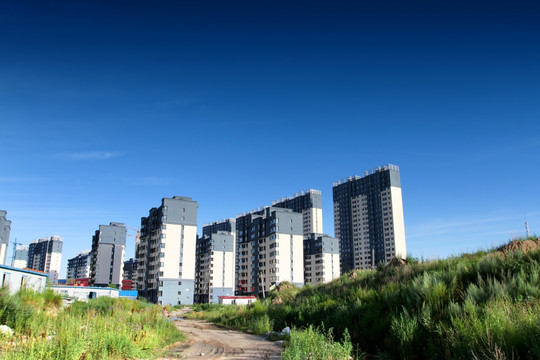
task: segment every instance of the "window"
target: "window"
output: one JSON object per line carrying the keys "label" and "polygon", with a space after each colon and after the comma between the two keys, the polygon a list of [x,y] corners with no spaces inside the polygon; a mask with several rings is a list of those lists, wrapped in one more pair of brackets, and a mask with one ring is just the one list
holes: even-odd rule
{"label": "window", "polygon": [[3,276],[2,282],[1,286],[4,287],[2,286],[7,286],[9,284],[10,274],[11,273],[4,273]]}

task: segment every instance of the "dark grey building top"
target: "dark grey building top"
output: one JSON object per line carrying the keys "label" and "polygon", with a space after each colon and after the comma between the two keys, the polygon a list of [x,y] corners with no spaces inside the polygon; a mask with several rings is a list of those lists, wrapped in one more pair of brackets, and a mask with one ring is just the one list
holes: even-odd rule
{"label": "dark grey building top", "polygon": [[311,208],[315,208],[322,209],[321,191],[319,190],[310,189],[296,194],[292,197],[284,198],[274,201],[272,204],[273,207],[287,208],[292,210],[296,212],[301,212],[304,210]]}
{"label": "dark grey building top", "polygon": [[315,234],[313,233],[304,239],[304,255],[312,255],[326,253],[335,254],[339,254],[339,239],[330,236],[326,234]]}
{"label": "dark grey building top", "polygon": [[207,224],[203,226],[203,236],[209,236],[214,233],[217,233],[218,231],[231,232],[235,232],[236,230],[236,220],[231,218],[214,222],[210,224]]}

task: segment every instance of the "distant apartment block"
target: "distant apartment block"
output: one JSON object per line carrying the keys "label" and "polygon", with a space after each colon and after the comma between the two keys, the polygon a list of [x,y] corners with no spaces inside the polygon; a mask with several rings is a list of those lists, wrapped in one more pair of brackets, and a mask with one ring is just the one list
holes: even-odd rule
{"label": "distant apartment block", "polygon": [[150,209],[148,216],[141,219],[141,230],[139,243],[136,252],[136,257],[138,261],[137,287],[140,295],[150,301],[165,305],[193,304],[195,292],[195,272],[197,225],[197,202],[188,197],[175,196],[171,198],[164,198],[160,207]]}
{"label": "distant apartment block", "polygon": [[22,269],[27,268],[28,258],[28,246],[21,245],[16,247],[14,257],[11,266],[13,267]]}
{"label": "distant apartment block", "polygon": [[122,283],[122,271],[125,252],[125,248],[127,232],[126,226],[122,223],[111,222],[109,225],[100,225],[96,231],[92,239],[91,261],[90,270],[90,286],[104,287],[110,284],[114,284],[120,287]]}
{"label": "distant apartment block", "polygon": [[123,271],[122,290],[136,290],[137,288],[136,283],[137,279],[138,261],[139,260],[132,258],[124,262]]}
{"label": "distant apartment block", "polygon": [[228,219],[226,219],[210,223],[203,226],[203,236],[208,236],[219,231],[228,232],[235,235],[236,231],[236,221],[233,217]]}
{"label": "distant apartment block", "polygon": [[67,270],[67,279],[80,279],[89,278],[90,276],[91,259],[92,255],[90,250],[86,250],[81,252],[74,258],[68,259]]}
{"label": "distant apartment block", "polygon": [[7,254],[9,243],[10,234],[11,226],[11,221],[6,219],[7,211],[3,210],[0,210],[0,265],[6,265]]}
{"label": "distant apartment block", "polygon": [[196,296],[195,301],[199,303],[219,303],[219,296],[233,296],[235,288],[235,237],[231,232],[223,231],[210,232],[210,228],[206,230],[207,234],[197,239],[197,246],[196,253],[197,257],[196,268]]}
{"label": "distant apartment block", "polygon": [[342,274],[353,269],[363,269],[372,268],[381,263],[386,263],[395,257],[406,258],[406,248],[402,196],[399,167],[392,165],[386,165],[367,171],[361,176],[353,176],[334,183],[333,188],[334,216],[335,236],[340,239],[341,272]]}
{"label": "distant apartment block", "polygon": [[277,207],[266,207],[262,210],[238,216],[236,220],[237,238],[237,257],[236,295],[246,295],[265,296],[271,286],[286,281],[299,285],[304,285],[303,242],[303,227],[302,214],[291,210]]}
{"label": "distant apartment block", "polygon": [[339,239],[323,234],[311,234],[304,239],[304,275],[305,283],[314,285],[331,281],[339,277],[340,273]]}
{"label": "distant apartment block", "polygon": [[284,198],[277,200],[272,203],[273,207],[287,208],[302,214],[303,218],[303,234],[307,236],[312,233],[323,233],[322,204],[321,191],[312,189],[300,192],[291,197]]}
{"label": "distant apartment block", "polygon": [[60,270],[63,244],[63,240],[60,236],[52,235],[54,236],[37,239],[30,243],[28,251],[28,262],[27,267],[30,269],[37,270],[49,274],[49,281],[52,285],[57,283]]}

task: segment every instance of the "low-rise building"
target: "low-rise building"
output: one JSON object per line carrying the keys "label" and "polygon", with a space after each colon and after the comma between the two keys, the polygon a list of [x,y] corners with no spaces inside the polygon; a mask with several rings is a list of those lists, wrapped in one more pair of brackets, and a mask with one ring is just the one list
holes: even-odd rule
{"label": "low-rise building", "polygon": [[247,305],[252,303],[256,301],[258,297],[252,296],[218,296],[219,301],[218,302],[219,304],[226,305],[233,305],[231,304],[240,305]]}
{"label": "low-rise building", "polygon": [[3,265],[0,265],[0,271],[1,287],[7,287],[10,293],[14,294],[22,288],[28,288],[37,291],[42,291],[45,287],[47,283],[48,274],[43,273],[43,272],[17,268]]}
{"label": "low-rise building", "polygon": [[119,298],[119,291],[120,290],[106,287],[87,287],[64,285],[55,285],[50,288],[55,292],[63,296],[77,299],[82,301],[99,297],[106,297]]}

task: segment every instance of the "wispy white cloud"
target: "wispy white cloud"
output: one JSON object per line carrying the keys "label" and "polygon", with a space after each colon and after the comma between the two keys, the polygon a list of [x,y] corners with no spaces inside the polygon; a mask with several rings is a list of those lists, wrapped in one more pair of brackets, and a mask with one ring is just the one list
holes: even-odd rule
{"label": "wispy white cloud", "polygon": [[52,155],[52,157],[61,159],[76,160],[104,160],[120,156],[123,153],[112,151],[87,151],[85,152],[79,152],[59,153]]}

